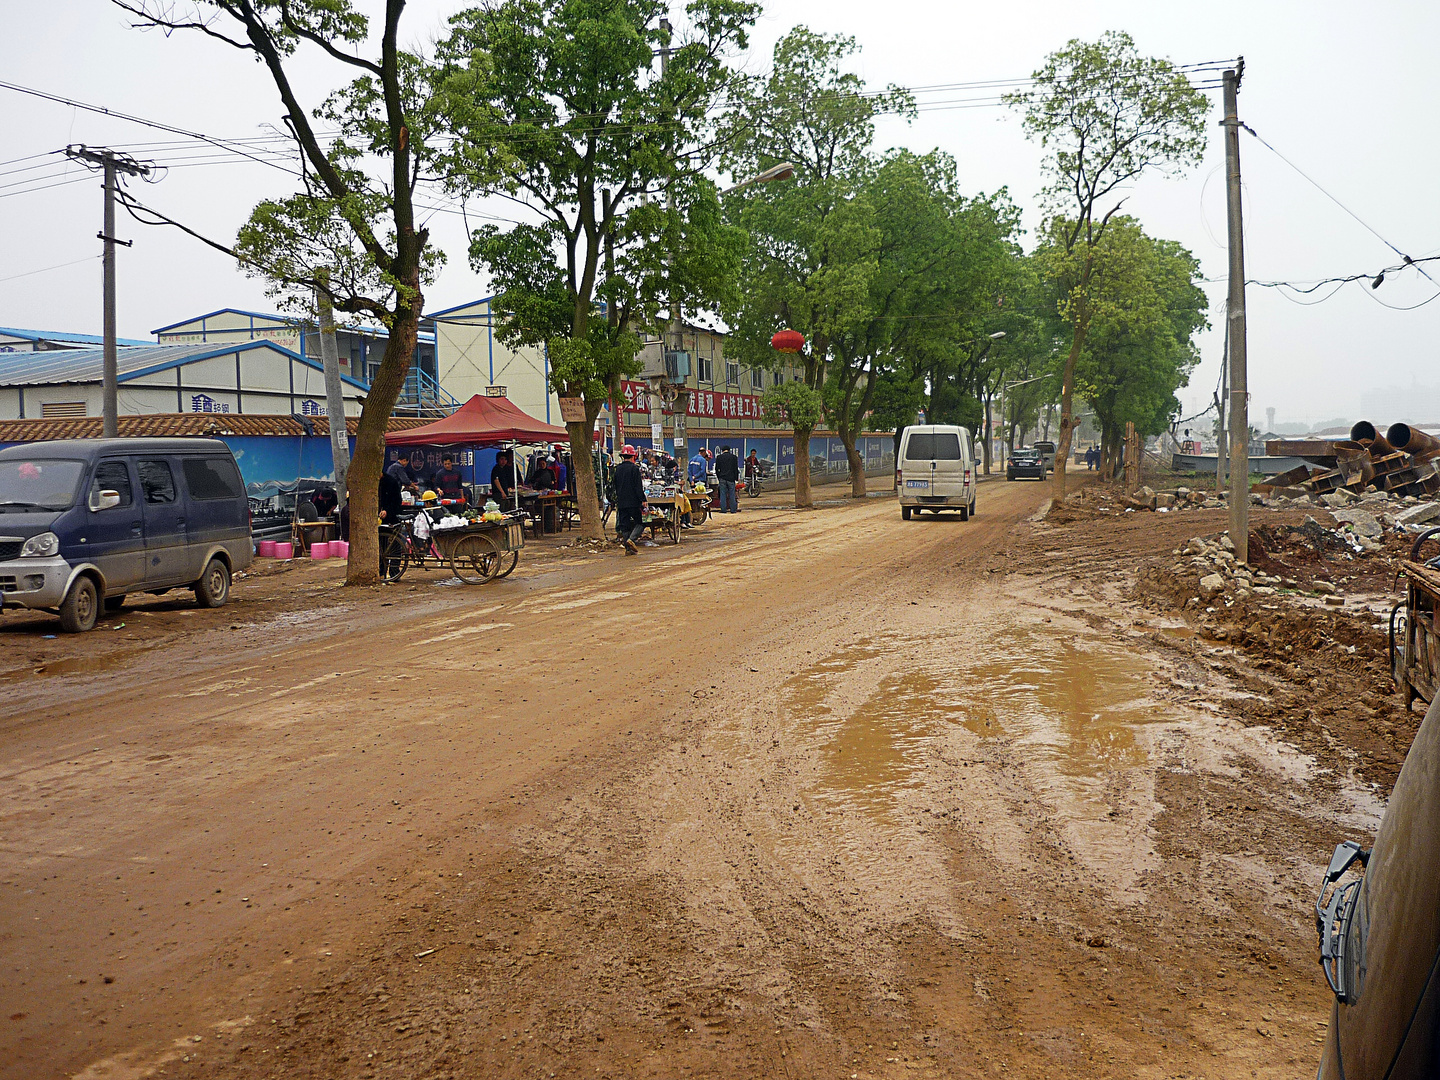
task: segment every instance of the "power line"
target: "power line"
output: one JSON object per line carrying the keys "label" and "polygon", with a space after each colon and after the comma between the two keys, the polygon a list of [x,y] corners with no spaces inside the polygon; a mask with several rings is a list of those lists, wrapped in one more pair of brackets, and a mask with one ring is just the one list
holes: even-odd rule
{"label": "power line", "polygon": [[[1413,265],[1416,261],[1388,240],[1312,177],[1263,138],[1247,124],[1241,122],[1240,126],[1254,137],[1263,145],[1293,169],[1401,258],[1406,265]],[[1434,284],[1439,284],[1422,268],[1417,266],[1418,271]]]}
{"label": "power line", "polygon": [[58,269],[90,262],[100,258],[100,254],[85,258],[34,270],[23,273],[0,278],[0,282],[7,282],[44,273]]}

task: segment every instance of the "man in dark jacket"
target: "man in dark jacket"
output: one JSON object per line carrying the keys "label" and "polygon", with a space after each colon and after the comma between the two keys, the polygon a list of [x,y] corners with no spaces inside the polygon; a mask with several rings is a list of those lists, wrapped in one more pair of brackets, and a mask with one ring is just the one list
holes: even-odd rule
{"label": "man in dark jacket", "polygon": [[643,519],[648,506],[643,480],[636,459],[636,449],[627,443],[622,450],[622,463],[615,469],[614,478],[617,532],[628,556],[638,553],[638,547],[635,542],[644,531]]}
{"label": "man in dark jacket", "polygon": [[392,527],[398,524],[402,505],[402,490],[400,482],[391,471],[387,471],[381,475],[379,483],[379,506],[382,525]]}
{"label": "man in dark jacket", "polygon": [[431,487],[435,489],[442,499],[464,501],[466,497],[462,475],[455,467],[453,457],[447,454],[442,460],[442,468],[432,475]]}
{"label": "man in dark jacket", "polygon": [[739,513],[736,488],[740,474],[738,458],[729,446],[722,446],[721,451],[715,462],[715,471],[720,490],[720,513]]}

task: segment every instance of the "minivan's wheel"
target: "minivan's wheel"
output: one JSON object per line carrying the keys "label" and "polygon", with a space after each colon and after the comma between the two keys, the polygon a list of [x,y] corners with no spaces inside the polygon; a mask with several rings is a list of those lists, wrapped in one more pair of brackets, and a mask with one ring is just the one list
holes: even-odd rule
{"label": "minivan's wheel", "polygon": [[229,569],[220,558],[212,558],[201,577],[194,586],[197,603],[204,608],[214,608],[222,606],[226,603],[231,580]]}
{"label": "minivan's wheel", "polygon": [[94,582],[90,577],[81,575],[75,579],[62,602],[59,611],[63,631],[72,633],[89,631],[95,625],[99,610],[99,602],[97,590]]}
{"label": "minivan's wheel", "polygon": [[114,596],[109,596],[104,599],[104,610],[109,613],[119,612],[124,606],[126,599],[126,594],[121,594]]}
{"label": "minivan's wheel", "polygon": [[911,520],[912,514],[912,509],[907,506],[901,506],[902,520]]}

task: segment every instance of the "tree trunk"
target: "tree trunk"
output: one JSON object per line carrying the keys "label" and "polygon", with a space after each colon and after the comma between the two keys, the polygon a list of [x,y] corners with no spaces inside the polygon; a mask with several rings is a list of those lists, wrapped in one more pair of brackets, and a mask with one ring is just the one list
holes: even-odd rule
{"label": "tree trunk", "polygon": [[1052,475],[1052,498],[1058,503],[1066,497],[1066,471],[1072,444],[1072,437],[1078,423],[1073,414],[1073,402],[1075,371],[1086,334],[1086,328],[1083,323],[1075,328],[1070,349],[1065,362],[1062,389],[1061,408],[1054,469]]}
{"label": "tree trunk", "polygon": [[417,272],[412,274],[402,295],[408,297],[399,301],[396,319],[391,326],[383,360],[369,389],[358,426],[355,451],[348,473],[350,493],[350,551],[346,580],[346,585],[374,585],[379,583],[378,500],[379,479],[384,466],[386,430],[414,357],[418,331],[418,322],[423,301]]}
{"label": "tree trunk", "polygon": [[845,446],[852,485],[852,497],[859,499],[865,498],[867,493],[863,458],[855,446],[856,438],[852,433],[847,439],[842,433],[842,442]]}
{"label": "tree trunk", "polygon": [[[568,434],[576,484],[576,499],[580,520],[580,532],[583,539],[604,540],[604,529],[593,467],[593,436],[594,420],[569,422],[565,424]],[[585,468],[580,467],[582,462],[587,463]],[[587,416],[590,407],[587,402]]]}
{"label": "tree trunk", "polygon": [[810,508],[814,505],[811,493],[809,443],[812,429],[794,429],[793,433],[795,452],[795,483],[794,504],[796,508]]}

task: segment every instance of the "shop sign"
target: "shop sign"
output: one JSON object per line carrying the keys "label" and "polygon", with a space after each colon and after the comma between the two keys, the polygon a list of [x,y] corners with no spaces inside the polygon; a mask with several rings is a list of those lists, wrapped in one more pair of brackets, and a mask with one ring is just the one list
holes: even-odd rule
{"label": "shop sign", "polygon": [[[688,396],[687,416],[710,419],[735,420],[761,420],[760,396],[692,389]],[[626,382],[622,385],[625,411],[635,413],[648,413],[650,406],[649,399],[650,389],[645,383]]]}

